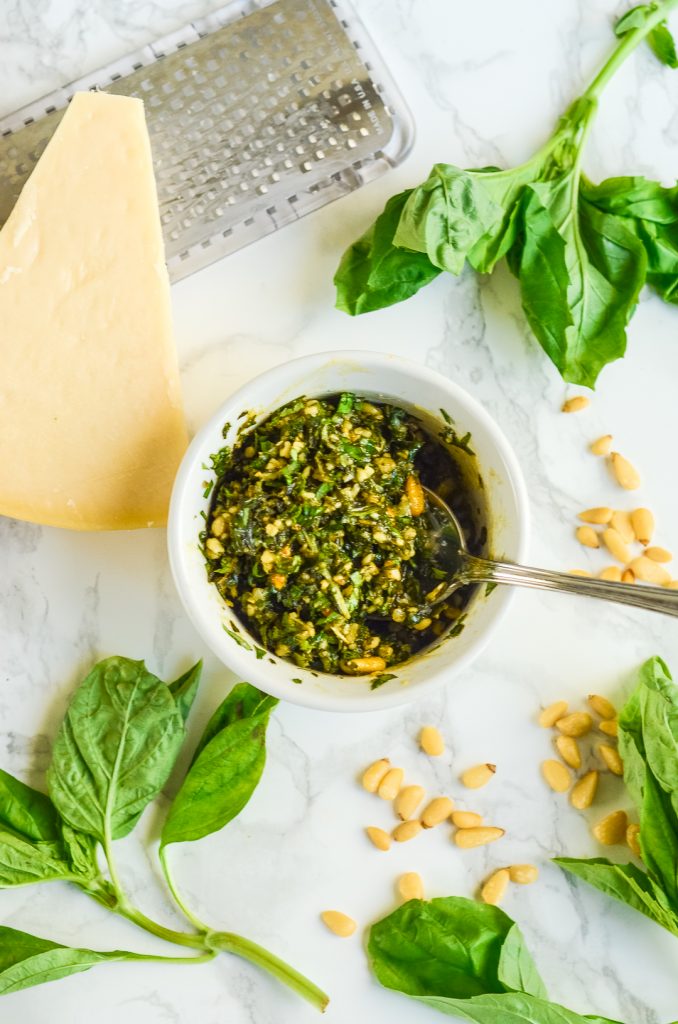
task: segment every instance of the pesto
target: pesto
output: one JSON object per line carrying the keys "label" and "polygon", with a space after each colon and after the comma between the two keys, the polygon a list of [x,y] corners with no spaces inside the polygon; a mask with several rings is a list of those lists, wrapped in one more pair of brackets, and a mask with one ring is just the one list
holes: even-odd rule
{"label": "pesto", "polygon": [[201,542],[209,578],[249,631],[268,651],[301,667],[332,673],[376,674],[375,685],[381,685],[385,668],[398,664],[450,632],[460,633],[471,590],[466,587],[438,605],[432,603],[442,584],[439,571],[427,555],[425,517],[420,515],[421,483],[441,494],[455,510],[473,547],[478,549],[484,538],[472,511],[475,507],[456,461],[442,442],[426,432],[417,418],[399,407],[369,401],[350,393],[324,397],[295,399],[255,426],[251,416],[244,419],[233,447],[224,447],[211,458],[217,477]]}

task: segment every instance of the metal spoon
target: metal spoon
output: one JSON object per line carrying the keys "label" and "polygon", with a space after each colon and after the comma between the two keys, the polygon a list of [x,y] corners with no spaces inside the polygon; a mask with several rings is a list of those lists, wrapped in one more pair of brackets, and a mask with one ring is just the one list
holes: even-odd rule
{"label": "metal spoon", "polygon": [[643,587],[611,581],[581,577],[565,573],[522,566],[511,563],[477,557],[468,552],[463,531],[453,511],[436,493],[424,487],[426,506],[424,511],[430,540],[430,555],[434,564],[448,576],[448,582],[435,597],[432,603],[436,604],[445,599],[458,588],[473,583],[486,582],[514,585],[604,599],[678,617],[678,590],[668,590],[659,586]]}

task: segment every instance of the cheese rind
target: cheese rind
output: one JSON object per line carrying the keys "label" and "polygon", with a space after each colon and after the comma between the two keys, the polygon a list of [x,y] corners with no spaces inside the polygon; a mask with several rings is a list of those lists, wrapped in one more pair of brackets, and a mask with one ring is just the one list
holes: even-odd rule
{"label": "cheese rind", "polygon": [[0,514],[55,526],[86,530],[127,529],[164,524],[173,480],[187,441],[172,328],[170,298],[149,142],[141,100],[98,93],[77,93],[21,194],[0,235]]}

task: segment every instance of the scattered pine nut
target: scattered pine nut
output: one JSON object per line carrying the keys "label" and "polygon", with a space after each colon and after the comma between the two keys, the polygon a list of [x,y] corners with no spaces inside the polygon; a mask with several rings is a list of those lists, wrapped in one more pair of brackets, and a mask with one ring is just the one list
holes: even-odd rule
{"label": "scattered pine nut", "polygon": [[570,794],[570,801],[573,807],[579,810],[583,810],[591,806],[596,794],[599,778],[599,772],[594,770],[587,773],[576,782]]}
{"label": "scattered pine nut", "polygon": [[615,707],[608,699],[603,696],[595,694],[589,694],[587,700],[588,703],[594,712],[604,719],[614,719],[617,713]]}
{"label": "scattered pine nut", "polygon": [[631,569],[627,567],[622,573],[622,582],[627,584],[631,584],[635,583],[635,574]]}
{"label": "scattered pine nut", "polygon": [[574,712],[559,719],[555,724],[557,728],[564,736],[579,737],[589,732],[593,724],[591,716],[586,712]]}
{"label": "scattered pine nut", "polygon": [[631,558],[631,553],[628,546],[622,539],[621,535],[612,527],[608,527],[602,534],[602,538],[605,545],[614,558],[624,564],[628,563]]}
{"label": "scattered pine nut", "polygon": [[409,785],[400,790],[394,802],[394,807],[397,814],[402,820],[410,819],[423,799],[425,794],[423,787],[416,785]]}
{"label": "scattered pine nut", "polygon": [[370,826],[365,829],[367,836],[376,848],[382,851],[387,851],[391,845],[391,836],[384,830],[378,827]]}
{"label": "scattered pine nut", "polygon": [[628,820],[626,812],[622,810],[618,810],[610,813],[598,822],[592,829],[593,834],[598,841],[603,845],[614,845],[625,842]]}
{"label": "scattered pine nut", "polygon": [[405,842],[414,838],[421,833],[423,827],[420,821],[416,819],[411,819],[400,824],[392,831],[393,839],[397,842]]}
{"label": "scattered pine nut", "polygon": [[511,882],[523,885],[530,884],[536,881],[538,877],[538,870],[536,866],[529,864],[517,864],[509,866],[508,870]]}
{"label": "scattered pine nut", "polygon": [[622,578],[622,572],[621,567],[614,565],[602,569],[598,574],[598,578],[605,580],[616,582],[621,582]]}
{"label": "scattered pine nut", "polygon": [[593,574],[587,570],[577,569],[568,569],[568,574],[575,576],[582,577],[586,577],[591,578]]}
{"label": "scattered pine nut", "polygon": [[613,514],[613,510],[608,507],[594,507],[579,513],[578,518],[586,523],[597,525],[606,525],[611,521]]}
{"label": "scattered pine nut", "polygon": [[577,771],[581,766],[581,753],[576,739],[570,736],[560,735],[555,740],[555,745],[558,752],[567,765]]}
{"label": "scattered pine nut", "polygon": [[357,926],[355,921],[347,915],[335,910],[328,910],[321,913],[321,918],[323,922],[330,931],[337,936],[342,938],[351,936],[355,931]]}
{"label": "scattered pine nut", "polygon": [[600,544],[597,532],[590,526],[581,526],[576,529],[575,534],[578,541],[584,546],[591,548],[598,548]]}
{"label": "scattered pine nut", "polygon": [[632,544],[636,539],[635,532],[632,525],[629,512],[622,510],[615,510],[610,521],[611,527],[617,530],[625,544]]}
{"label": "scattered pine nut", "polygon": [[468,849],[491,843],[499,839],[505,834],[505,830],[497,827],[487,826],[478,826],[469,828],[461,828],[456,831],[454,835],[454,842],[458,847]]}
{"label": "scattered pine nut", "polygon": [[433,799],[427,806],[421,816],[421,823],[424,828],[431,828],[441,823],[449,817],[454,807],[453,801],[445,796],[441,796]]}
{"label": "scattered pine nut", "polygon": [[618,776],[623,776],[623,763],[617,749],[606,744],[600,744],[598,747],[598,752],[609,771]]}
{"label": "scattered pine nut", "polygon": [[663,547],[655,546],[650,546],[646,548],[645,555],[654,561],[660,563],[670,563],[673,559],[672,553]]}
{"label": "scattered pine nut", "polygon": [[616,718],[612,719],[604,720],[599,723],[598,727],[600,731],[609,736],[614,737],[618,736],[618,722]]}
{"label": "scattered pine nut", "polygon": [[397,890],[402,899],[406,901],[413,899],[424,899],[424,892],[423,883],[419,874],[415,872],[407,872],[398,877],[397,884]]}
{"label": "scattered pine nut", "polygon": [[439,756],[443,754],[445,749],[445,745],[442,737],[438,729],[432,726],[424,726],[421,730],[419,738],[420,746],[423,752],[430,756]]}
{"label": "scattered pine nut", "polygon": [[378,796],[385,800],[394,800],[398,794],[402,786],[404,775],[403,769],[397,768],[390,768],[383,777],[378,787],[377,792]]}
{"label": "scattered pine nut", "polygon": [[539,725],[545,728],[550,728],[554,726],[556,722],[566,714],[568,707],[567,701],[562,700],[553,703],[542,710],[539,716],[538,721]]}
{"label": "scattered pine nut", "polygon": [[671,577],[667,569],[662,565],[645,556],[641,556],[634,559],[630,562],[628,567],[634,574],[637,579],[656,585],[666,585],[671,581]]}
{"label": "scattered pine nut", "polygon": [[492,778],[496,771],[496,765],[488,763],[480,764],[466,770],[461,776],[461,782],[465,787],[475,789],[485,786]]}
{"label": "scattered pine nut", "polygon": [[627,826],[626,833],[626,841],[628,846],[637,857],[641,857],[641,851],[639,839],[640,833],[640,827],[637,823],[632,823]]}
{"label": "scattered pine nut", "polygon": [[590,401],[588,397],[584,395],[578,395],[570,398],[565,401],[561,409],[562,413],[572,413],[580,411],[586,408],[590,405]]}
{"label": "scattered pine nut", "polygon": [[451,815],[451,820],[454,825],[461,829],[467,829],[481,826],[484,818],[479,814],[475,812],[459,810],[454,810]]}
{"label": "scattered pine nut", "polygon": [[391,765],[389,758],[382,758],[369,765],[362,775],[362,785],[364,789],[371,793],[376,793],[378,788],[384,777],[390,769]]}
{"label": "scattered pine nut", "polygon": [[644,546],[648,545],[654,532],[654,517],[651,511],[645,508],[638,508],[631,512],[630,516],[632,525],[636,536],[639,542]]}
{"label": "scattered pine nut", "polygon": [[549,759],[542,762],[541,766],[543,778],[553,791],[558,792],[566,792],[570,787],[572,780],[570,771],[563,763],[554,759]]}
{"label": "scattered pine nut", "polygon": [[370,656],[368,657],[354,658],[345,663],[347,670],[353,674],[359,675],[370,674],[383,671],[386,667],[386,663],[384,659],[378,656]]}
{"label": "scattered pine nut", "polygon": [[590,445],[590,451],[595,455],[602,456],[606,456],[610,454],[612,442],[613,438],[611,434],[607,434],[600,437]]}
{"label": "scattered pine nut", "polygon": [[626,490],[636,490],[640,485],[640,477],[634,466],[618,452],[612,452],[610,456],[612,471],[619,485]]}
{"label": "scattered pine nut", "polygon": [[421,484],[415,475],[409,474],[405,482],[405,490],[412,517],[418,517],[423,513],[425,506],[425,499],[423,490]]}
{"label": "scattered pine nut", "polygon": [[509,871],[506,867],[497,870],[486,880],[481,889],[480,898],[484,903],[497,906],[500,903],[505,894],[510,878]]}

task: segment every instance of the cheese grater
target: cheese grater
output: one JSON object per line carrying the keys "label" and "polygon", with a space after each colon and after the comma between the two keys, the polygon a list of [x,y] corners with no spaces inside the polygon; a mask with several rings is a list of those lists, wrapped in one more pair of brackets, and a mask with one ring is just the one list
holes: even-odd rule
{"label": "cheese grater", "polygon": [[401,162],[414,139],[411,118],[400,95],[352,8],[343,0],[233,0],[223,8],[27,106],[0,121],[0,226],[6,221],[20,191],[76,91],[97,89],[143,99],[151,142],[168,267],[174,282],[353,190]]}

